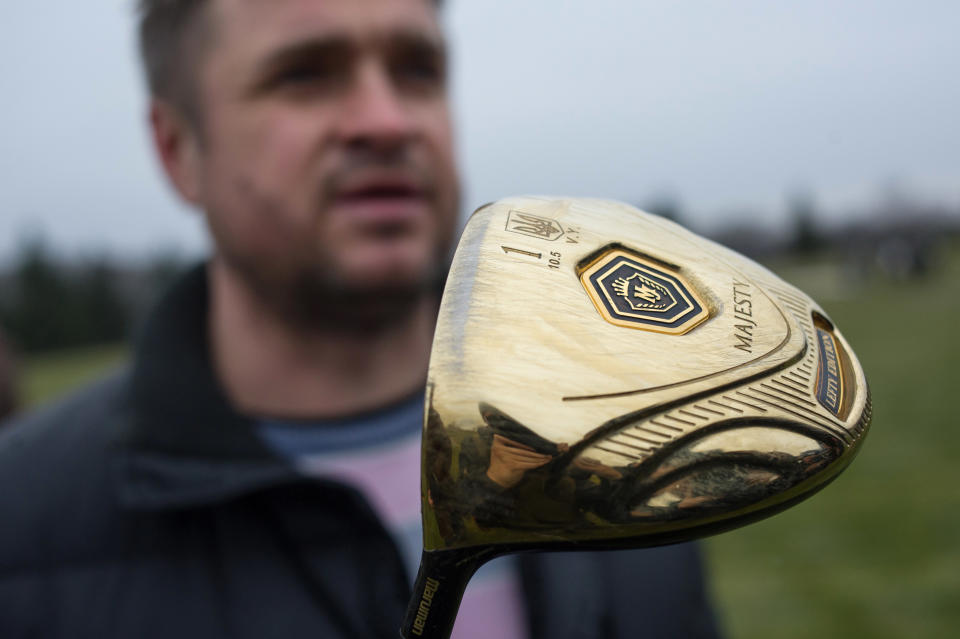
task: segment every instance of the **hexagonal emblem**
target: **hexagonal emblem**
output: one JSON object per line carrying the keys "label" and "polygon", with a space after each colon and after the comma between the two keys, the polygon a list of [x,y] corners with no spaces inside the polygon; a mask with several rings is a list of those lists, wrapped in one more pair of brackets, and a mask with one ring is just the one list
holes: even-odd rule
{"label": "hexagonal emblem", "polygon": [[580,280],[601,316],[610,323],[620,326],[670,334],[685,334],[709,317],[709,312],[691,285],[672,269],[618,247],[610,247],[580,273]]}

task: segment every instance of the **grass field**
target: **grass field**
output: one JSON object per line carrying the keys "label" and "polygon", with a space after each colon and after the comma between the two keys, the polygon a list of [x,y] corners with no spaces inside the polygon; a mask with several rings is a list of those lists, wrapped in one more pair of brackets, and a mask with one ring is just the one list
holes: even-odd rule
{"label": "grass field", "polygon": [[[859,457],[841,477],[814,498],[768,520],[706,541],[713,590],[723,624],[730,639],[956,637],[960,631],[960,438],[950,398],[960,393],[960,251],[955,250],[942,270],[926,280],[906,282],[879,280],[852,290],[842,285],[837,268],[828,261],[813,265],[782,264],[773,268],[819,300],[852,344],[866,371],[874,396],[874,424]],[[54,396],[117,363],[126,353],[122,346],[108,346],[50,356],[28,362],[25,386],[27,400],[32,404]]]}
{"label": "grass field", "polygon": [[124,360],[128,349],[123,345],[109,344],[73,349],[61,352],[36,356],[25,361],[23,378],[21,382],[21,391],[24,406],[31,407],[66,393],[92,379],[104,374]]}
{"label": "grass field", "polygon": [[714,594],[729,636],[735,639],[832,637],[884,638],[957,637],[960,629],[960,435],[950,398],[960,392],[960,253],[953,251],[943,270],[926,280],[905,282],[877,281],[843,294],[838,270],[829,266],[796,268],[789,265],[774,269],[819,300],[852,345],[866,371],[874,399],[874,423],[859,456],[843,475],[810,501],[756,525],[713,538],[707,542]]}

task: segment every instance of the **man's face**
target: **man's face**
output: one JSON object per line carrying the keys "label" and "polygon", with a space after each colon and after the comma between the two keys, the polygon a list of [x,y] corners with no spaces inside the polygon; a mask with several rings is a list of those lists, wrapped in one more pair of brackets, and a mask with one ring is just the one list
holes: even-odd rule
{"label": "man's face", "polygon": [[210,45],[196,68],[200,140],[197,164],[198,202],[206,211],[219,255],[261,294],[282,307],[304,303],[290,297],[345,295],[357,299],[398,291],[418,292],[435,277],[447,253],[456,221],[458,191],[445,80],[445,52],[433,4],[428,0],[210,0]]}

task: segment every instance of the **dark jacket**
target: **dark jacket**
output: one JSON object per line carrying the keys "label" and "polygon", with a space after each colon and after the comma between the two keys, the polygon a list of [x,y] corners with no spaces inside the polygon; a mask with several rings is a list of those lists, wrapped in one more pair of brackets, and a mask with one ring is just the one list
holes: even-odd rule
{"label": "dark jacket", "polygon": [[[207,292],[202,270],[198,268],[176,285],[154,313],[138,346],[134,366],[61,402],[0,429],[0,638],[58,638],[329,638],[396,637],[409,594],[409,578],[390,537],[359,492],[336,482],[304,477],[260,444],[252,421],[232,411],[212,372],[205,335]],[[713,637],[713,620],[702,586],[700,561],[695,546],[685,545],[645,551],[525,555],[520,562],[533,635],[552,638],[625,637]]]}

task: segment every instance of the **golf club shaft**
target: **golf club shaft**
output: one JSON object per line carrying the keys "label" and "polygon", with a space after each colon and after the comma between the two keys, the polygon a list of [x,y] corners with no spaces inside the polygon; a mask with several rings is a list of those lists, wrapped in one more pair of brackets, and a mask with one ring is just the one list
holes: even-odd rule
{"label": "golf club shaft", "polygon": [[450,636],[464,591],[468,582],[478,567],[484,562],[488,553],[470,550],[423,551],[412,598],[399,633],[403,639],[446,639]]}

